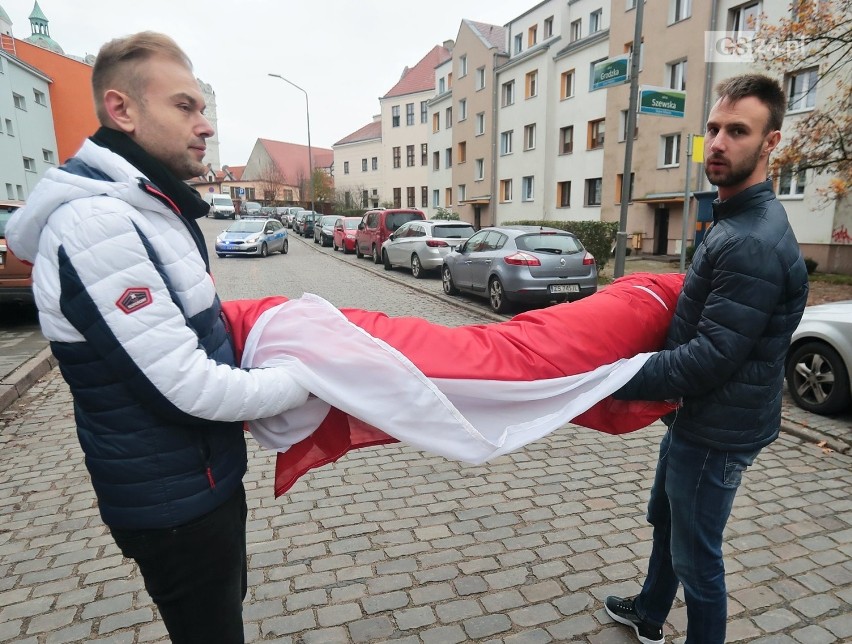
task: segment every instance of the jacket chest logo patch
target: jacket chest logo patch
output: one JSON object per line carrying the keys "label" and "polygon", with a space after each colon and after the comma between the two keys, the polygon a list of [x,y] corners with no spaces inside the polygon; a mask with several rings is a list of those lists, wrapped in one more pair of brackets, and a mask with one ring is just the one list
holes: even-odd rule
{"label": "jacket chest logo patch", "polygon": [[129,314],[134,312],[152,303],[153,299],[151,294],[150,289],[141,287],[132,287],[125,290],[121,297],[117,300],[116,304],[124,313]]}

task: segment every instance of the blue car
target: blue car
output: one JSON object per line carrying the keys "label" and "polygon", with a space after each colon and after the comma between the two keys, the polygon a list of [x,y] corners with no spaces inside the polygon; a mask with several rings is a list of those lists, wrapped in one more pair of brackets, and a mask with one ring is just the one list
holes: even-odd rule
{"label": "blue car", "polygon": [[238,220],[217,236],[215,244],[215,251],[220,258],[229,255],[251,255],[265,257],[271,253],[277,251],[285,255],[288,251],[288,245],[287,230],[277,219],[244,219]]}

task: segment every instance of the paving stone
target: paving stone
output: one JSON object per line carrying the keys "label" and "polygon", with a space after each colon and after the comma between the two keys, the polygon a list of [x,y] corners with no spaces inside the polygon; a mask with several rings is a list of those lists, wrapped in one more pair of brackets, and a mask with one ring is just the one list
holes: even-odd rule
{"label": "paving stone", "polygon": [[362,618],[362,612],[360,606],[355,603],[346,603],[317,609],[317,619],[319,626],[324,628],[341,625]]}
{"label": "paving stone", "polygon": [[388,617],[384,616],[377,617],[360,620],[347,625],[353,642],[357,643],[373,641],[388,637],[394,633],[394,627]]}
{"label": "paving stone", "polygon": [[479,639],[507,631],[511,629],[511,623],[509,619],[506,615],[489,615],[485,616],[472,618],[463,622],[463,627],[466,633],[470,638]]}

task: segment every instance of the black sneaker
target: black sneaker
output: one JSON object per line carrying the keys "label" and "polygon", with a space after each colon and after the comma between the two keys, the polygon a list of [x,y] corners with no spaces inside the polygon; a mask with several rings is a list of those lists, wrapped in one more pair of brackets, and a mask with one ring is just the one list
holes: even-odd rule
{"label": "black sneaker", "polygon": [[664,644],[665,641],[661,627],[655,626],[639,618],[635,611],[633,598],[626,599],[615,596],[607,596],[604,605],[606,611],[610,616],[615,621],[633,628],[641,644]]}

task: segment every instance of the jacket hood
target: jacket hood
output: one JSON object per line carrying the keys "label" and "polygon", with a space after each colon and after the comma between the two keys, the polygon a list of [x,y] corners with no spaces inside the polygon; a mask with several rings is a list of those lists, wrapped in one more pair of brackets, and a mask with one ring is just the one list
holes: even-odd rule
{"label": "jacket hood", "polygon": [[41,234],[52,214],[63,204],[96,196],[114,197],[139,209],[170,212],[168,208],[150,194],[140,189],[140,179],[147,179],[144,174],[120,156],[98,145],[87,139],[76,155],[61,167],[48,170],[27,199],[26,205],[15,212],[7,224],[6,233],[8,246],[17,257],[26,262],[33,263],[37,254]]}

